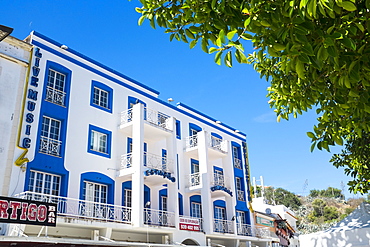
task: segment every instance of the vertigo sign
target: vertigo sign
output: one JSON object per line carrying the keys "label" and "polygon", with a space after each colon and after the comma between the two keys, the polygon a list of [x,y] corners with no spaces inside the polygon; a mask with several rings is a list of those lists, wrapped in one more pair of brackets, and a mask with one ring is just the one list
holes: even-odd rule
{"label": "vertigo sign", "polygon": [[29,200],[17,199],[19,198],[1,197],[0,195],[0,222],[8,223],[27,224],[37,225],[52,226],[56,226],[57,208],[57,204]]}

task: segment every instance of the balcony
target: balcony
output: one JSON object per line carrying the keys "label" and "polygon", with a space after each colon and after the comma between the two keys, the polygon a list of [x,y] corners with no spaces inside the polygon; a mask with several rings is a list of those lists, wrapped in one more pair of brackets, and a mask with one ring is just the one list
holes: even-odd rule
{"label": "balcony", "polygon": [[188,182],[188,186],[189,188],[196,187],[200,187],[201,183],[201,176],[199,172],[198,173],[194,173],[187,176]]}
{"label": "balcony", "polygon": [[211,186],[212,196],[218,196],[226,193],[227,194],[230,196],[233,196],[231,189],[230,183],[230,179],[222,174],[218,173],[214,173],[213,175],[213,179],[211,181]]}
{"label": "balcony", "polygon": [[[173,132],[173,124],[174,118],[167,115],[156,110],[145,107],[144,109],[143,118],[145,124],[144,126],[144,130],[146,138],[154,138],[159,135],[168,133],[167,135]],[[134,108],[131,108],[121,112],[120,117],[120,128],[128,134],[132,132],[132,124],[134,112]]]}
{"label": "balcony", "polygon": [[41,136],[40,139],[40,143],[39,152],[55,156],[60,156],[60,150],[62,142],[62,141],[57,140],[43,136]]}
{"label": "balcony", "polygon": [[171,227],[175,227],[175,213],[166,211],[151,209],[145,209],[144,212],[144,224],[151,226],[158,226]]}
{"label": "balcony", "polygon": [[95,202],[65,197],[56,196],[48,195],[43,194],[34,192],[23,192],[16,196],[22,199],[39,201],[55,203],[57,204],[57,213],[58,217],[64,217],[68,218],[90,220],[102,222],[116,222],[120,223],[131,224],[131,208],[127,207]]}
{"label": "balcony", "polygon": [[237,190],[237,200],[241,201],[245,201],[244,196],[245,196],[245,192],[242,190]]}
{"label": "balcony", "polygon": [[[160,170],[164,172],[170,172],[170,169],[173,165],[174,161],[165,157],[151,153],[147,152],[144,152],[144,158],[143,156],[144,163],[143,165],[149,169],[155,169]],[[124,169],[131,168],[132,166],[132,153],[128,153],[128,154],[121,155],[121,164],[120,169]]]}
{"label": "balcony", "polygon": [[66,93],[62,91],[56,89],[52,87],[47,86],[46,95],[45,100],[52,103],[63,106],[65,106],[65,99]]}
{"label": "balcony", "polygon": [[213,221],[213,226],[214,232],[223,233],[235,234],[234,233],[234,221],[229,220],[215,219]]}
{"label": "balcony", "polygon": [[242,169],[242,164],[241,159],[237,158],[233,158],[234,162],[234,167],[238,169]]}
{"label": "balcony", "polygon": [[268,238],[272,236],[270,229],[267,227],[256,226],[252,227],[251,225],[247,224],[238,223],[236,224],[237,228],[237,234],[243,236],[250,236],[262,238]]}

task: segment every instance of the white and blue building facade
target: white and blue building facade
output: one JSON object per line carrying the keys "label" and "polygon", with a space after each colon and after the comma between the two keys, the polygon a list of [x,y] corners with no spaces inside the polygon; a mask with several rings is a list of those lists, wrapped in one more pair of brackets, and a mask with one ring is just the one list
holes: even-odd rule
{"label": "white and blue building facade", "polygon": [[[160,100],[158,92],[73,50],[37,32],[33,32],[26,40],[34,46],[29,77],[26,87],[22,121],[19,133],[19,147],[14,158],[19,163],[13,167],[9,193],[16,191],[19,196],[29,199],[50,201],[58,204],[57,226],[47,228],[47,236],[52,237],[100,241],[106,243],[114,242],[158,245],[177,244],[209,246],[269,246],[270,240],[263,229],[255,228],[249,207],[249,170],[247,156],[246,135],[182,103],[176,105]],[[17,226],[9,225],[7,235],[13,235],[38,236],[46,234],[42,227],[27,225]],[[18,172],[22,167],[25,172]]]}

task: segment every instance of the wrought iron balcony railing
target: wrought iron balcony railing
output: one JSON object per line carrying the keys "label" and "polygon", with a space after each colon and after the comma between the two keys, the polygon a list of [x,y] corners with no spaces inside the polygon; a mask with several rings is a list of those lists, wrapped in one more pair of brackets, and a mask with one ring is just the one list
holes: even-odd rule
{"label": "wrought iron balcony railing", "polygon": [[57,212],[58,216],[64,217],[86,219],[101,221],[112,222],[117,222],[131,224],[131,208],[123,206],[119,206],[110,204],[94,202],[90,201],[71,198],[58,196],[48,195],[40,193],[32,192],[23,192],[17,195],[18,197],[23,199],[39,201],[57,203]]}
{"label": "wrought iron balcony railing", "polygon": [[224,233],[228,233],[233,234],[234,232],[234,221],[225,220],[219,219],[214,219],[213,224],[214,228],[214,232]]}
{"label": "wrought iron balcony railing", "polygon": [[234,167],[238,169],[242,169],[242,164],[241,159],[237,158],[233,158],[234,162]]}
{"label": "wrought iron balcony railing", "polygon": [[[173,131],[172,122],[170,121],[171,117],[165,114],[155,110],[145,107],[144,110],[144,118],[145,122],[163,129],[169,131]],[[131,122],[133,117],[133,109],[131,108],[121,112],[121,117],[120,121],[121,125]]]}
{"label": "wrought iron balcony railing", "polygon": [[199,171],[198,173],[194,173],[189,175],[188,176],[189,185],[187,186],[191,187],[201,185],[201,177]]}
{"label": "wrought iron balcony railing", "polygon": [[193,148],[193,147],[197,147],[198,145],[198,135],[191,135],[193,136],[186,137],[185,140],[186,149]]}
{"label": "wrought iron balcony railing", "polygon": [[56,89],[48,86],[47,88],[45,100],[58,105],[65,106],[65,99],[66,93],[62,91]]}
{"label": "wrought iron balcony railing", "polygon": [[245,196],[245,192],[242,190],[237,190],[237,200],[241,201],[245,201],[244,196]]}
{"label": "wrought iron balcony railing", "polygon": [[144,211],[144,224],[157,226],[174,227],[175,227],[175,213],[173,212],[164,211],[160,210],[150,209],[145,208]]}
{"label": "wrought iron balcony railing", "polygon": [[[143,163],[144,166],[151,169],[156,169],[161,170],[165,172],[170,172],[170,168],[171,168],[173,164],[173,160],[162,156],[146,152],[144,152]],[[132,153],[128,153],[121,156],[121,169],[124,169],[132,167]]]}
{"label": "wrought iron balcony railing", "polygon": [[50,138],[42,136],[40,138],[40,143],[39,152],[56,156],[60,156],[60,149],[61,147],[62,141],[57,140]]}
{"label": "wrought iron balcony railing", "polygon": [[221,152],[226,153],[227,151],[227,141],[217,137],[211,135],[210,140],[210,147]]}

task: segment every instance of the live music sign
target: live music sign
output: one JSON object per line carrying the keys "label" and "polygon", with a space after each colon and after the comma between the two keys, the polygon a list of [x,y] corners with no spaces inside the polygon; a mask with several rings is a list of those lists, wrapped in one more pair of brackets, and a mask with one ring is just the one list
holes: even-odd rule
{"label": "live music sign", "polygon": [[56,226],[57,208],[57,204],[53,203],[41,202],[37,201],[20,199],[16,198],[4,197],[0,196],[0,222],[8,223],[27,224],[37,225],[52,226]]}

